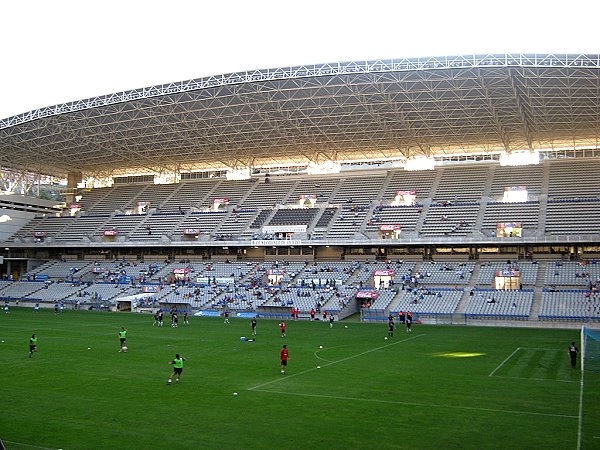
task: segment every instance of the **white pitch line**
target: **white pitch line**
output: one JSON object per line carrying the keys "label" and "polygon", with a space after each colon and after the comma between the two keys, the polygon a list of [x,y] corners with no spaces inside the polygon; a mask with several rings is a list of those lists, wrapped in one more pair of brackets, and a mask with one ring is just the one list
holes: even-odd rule
{"label": "white pitch line", "polygon": [[455,405],[433,404],[387,400],[362,398],[316,394],[297,393],[281,391],[277,391],[268,389],[253,389],[259,392],[273,393],[277,394],[297,396],[323,398],[353,401],[358,401],[379,403],[403,405],[430,408],[428,407],[445,408],[500,413],[515,414],[539,416],[578,419],[577,415],[543,413],[528,411],[509,410],[490,408],[483,408]]}
{"label": "white pitch line", "polygon": [[494,377],[496,378],[513,379],[523,380],[542,381],[556,382],[569,383],[579,383],[579,381],[575,380],[560,380],[545,378],[534,378],[524,377],[502,376],[498,376],[498,375]]}
{"label": "white pitch line", "polygon": [[319,352],[326,350],[330,350],[332,349],[344,347],[345,346],[332,346],[334,347],[329,347],[326,349],[321,349],[315,350],[314,355],[316,358],[330,363],[335,361],[329,360],[318,355]]}
{"label": "white pitch line", "polygon": [[553,348],[546,348],[528,347],[519,347],[520,349],[529,350],[535,350],[554,351],[562,351],[561,349]]}
{"label": "white pitch line", "polygon": [[34,448],[45,450],[57,450],[57,449],[46,447],[38,446],[30,444],[18,442],[3,440],[4,443],[8,443],[13,444],[24,446]]}
{"label": "white pitch line", "polygon": [[491,373],[487,376],[492,377],[497,370],[498,370],[511,358],[522,348],[520,347],[519,347],[514,351],[491,372]]}
{"label": "white pitch line", "polygon": [[581,450],[582,442],[583,408],[583,401],[584,379],[584,372],[582,369],[581,373],[580,384],[579,402],[578,421],[578,429],[577,446],[577,450]]}
{"label": "white pitch line", "polygon": [[[335,364],[359,357],[388,347],[394,345],[414,339],[426,335],[423,333],[398,341],[383,346],[368,350],[358,354],[324,364],[322,368]],[[269,381],[247,389],[248,390],[255,390],[262,387],[270,384],[275,383],[297,376],[305,374],[312,371],[317,370],[316,368],[311,368],[306,370],[296,373],[289,375],[283,376],[274,380]]]}
{"label": "white pitch line", "polygon": [[318,351],[315,351],[314,354],[315,357],[320,360],[323,361],[330,363],[334,362],[334,361],[326,359],[322,357],[321,358],[318,354],[317,355]]}

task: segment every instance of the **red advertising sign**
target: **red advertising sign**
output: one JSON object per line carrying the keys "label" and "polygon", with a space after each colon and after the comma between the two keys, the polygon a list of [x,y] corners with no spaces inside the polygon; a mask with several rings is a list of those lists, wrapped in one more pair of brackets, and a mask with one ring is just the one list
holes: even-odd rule
{"label": "red advertising sign", "polygon": [[184,235],[195,236],[200,234],[200,230],[195,228],[186,228],[182,231]]}
{"label": "red advertising sign", "polygon": [[357,291],[355,295],[355,298],[359,298],[376,299],[378,298],[379,294],[377,291]]}
{"label": "red advertising sign", "polygon": [[34,237],[44,237],[46,236],[46,232],[44,231],[35,231],[34,233]]}
{"label": "red advertising sign", "polygon": [[213,204],[217,204],[228,203],[230,202],[230,199],[228,198],[217,198],[213,199]]}
{"label": "red advertising sign", "polygon": [[187,268],[174,268],[173,270],[173,274],[182,274],[184,275],[189,273],[189,269]]}
{"label": "red advertising sign", "polygon": [[374,272],[374,276],[395,276],[395,271],[393,270],[375,270]]}
{"label": "red advertising sign", "polygon": [[384,231],[392,231],[401,230],[401,225],[393,224],[383,224],[379,225],[379,230]]}
{"label": "red advertising sign", "polygon": [[114,229],[110,229],[112,230],[106,230],[103,232],[104,236],[115,236],[119,234],[118,230]]}

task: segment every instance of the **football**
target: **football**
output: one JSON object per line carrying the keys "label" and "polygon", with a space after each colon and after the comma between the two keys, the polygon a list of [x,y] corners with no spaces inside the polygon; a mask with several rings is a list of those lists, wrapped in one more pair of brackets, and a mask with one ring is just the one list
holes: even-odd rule
{"label": "football", "polygon": [[127,352],[128,348],[125,346],[123,346],[122,349],[123,352]]}

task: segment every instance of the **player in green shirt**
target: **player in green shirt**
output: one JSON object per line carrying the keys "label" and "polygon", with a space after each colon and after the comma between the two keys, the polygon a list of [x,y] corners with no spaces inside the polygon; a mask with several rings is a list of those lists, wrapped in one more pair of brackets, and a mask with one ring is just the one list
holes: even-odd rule
{"label": "player in green shirt", "polygon": [[120,347],[119,352],[126,352],[127,350],[126,344],[127,334],[127,330],[123,326],[120,331],[118,333],[120,343]]}
{"label": "player in green shirt", "polygon": [[29,341],[29,358],[31,358],[33,354],[33,353],[37,351],[37,342],[38,338],[37,338],[36,334],[32,334],[32,335]]}
{"label": "player in green shirt", "polygon": [[174,369],[167,382],[167,386],[171,384],[173,378],[175,378],[176,383],[178,383],[182,372],[183,370],[183,366],[185,359],[184,357],[179,355],[180,354],[176,354],[174,360],[170,361],[169,364],[173,365]]}

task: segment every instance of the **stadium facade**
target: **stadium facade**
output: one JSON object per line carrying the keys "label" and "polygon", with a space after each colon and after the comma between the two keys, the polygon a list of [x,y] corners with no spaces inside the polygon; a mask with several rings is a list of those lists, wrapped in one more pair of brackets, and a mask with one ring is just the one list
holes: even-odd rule
{"label": "stadium facade", "polygon": [[4,223],[4,272],[18,278],[43,262],[60,259],[88,261],[127,259],[227,261],[401,261],[432,262],[581,260],[592,261],[600,254],[600,176],[600,152],[598,144],[600,125],[600,56],[563,54],[500,54],[353,62],[292,67],[229,74],[129,91],[36,110],[0,121],[0,165],[11,170],[68,178],[67,206],[60,212],[24,206],[19,215],[7,209],[8,220]]}

